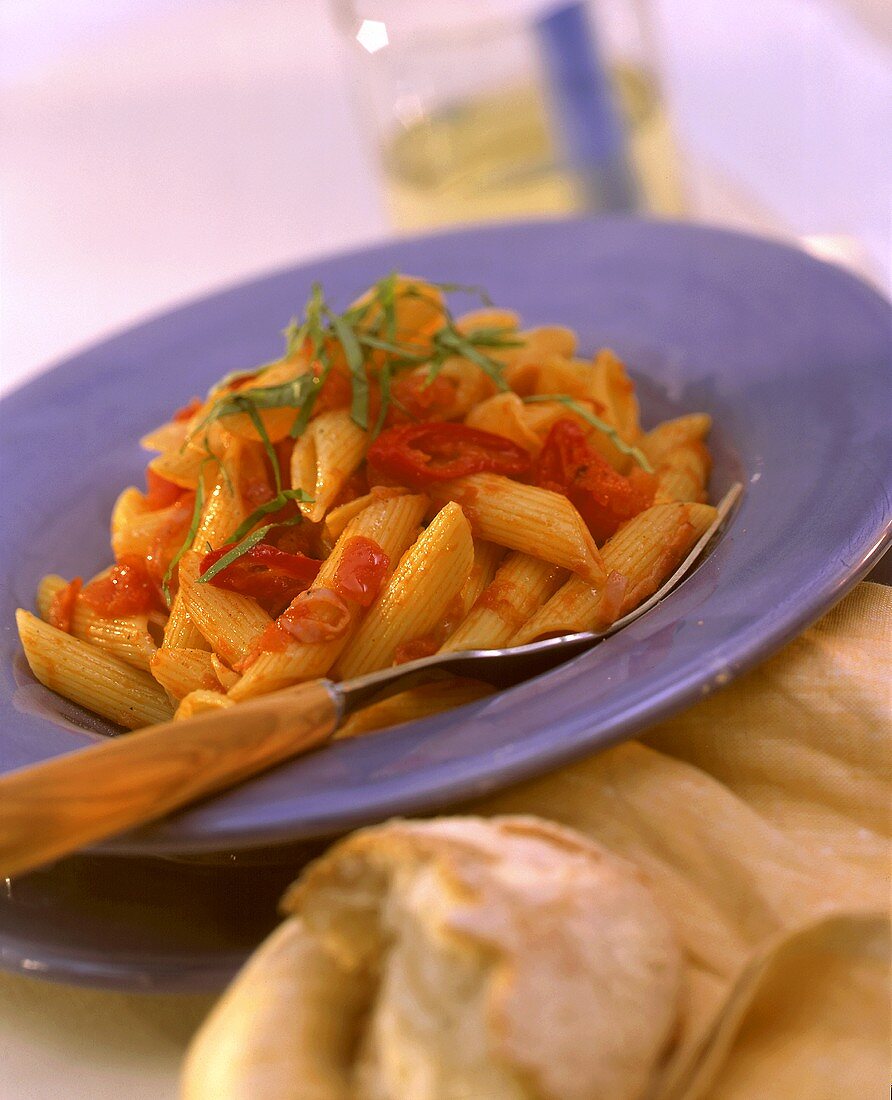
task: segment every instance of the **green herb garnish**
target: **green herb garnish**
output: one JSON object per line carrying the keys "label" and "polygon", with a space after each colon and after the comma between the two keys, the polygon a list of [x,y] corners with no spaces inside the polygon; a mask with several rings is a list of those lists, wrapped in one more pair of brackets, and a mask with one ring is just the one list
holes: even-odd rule
{"label": "green herb garnish", "polygon": [[240,540],[225,554],[198,577],[198,583],[208,583],[219,573],[262,541],[265,536],[276,527],[291,526],[301,521],[302,516],[297,516],[278,522],[265,525]]}
{"label": "green herb garnish", "polygon": [[284,488],[272,499],[259,507],[244,520],[229,538],[227,542],[239,541],[262,519],[283,509],[289,502],[294,501],[306,503],[312,503],[314,499],[301,489],[289,490]]}
{"label": "green herb garnish", "polygon": [[653,468],[644,454],[639,448],[625,442],[614,427],[595,415],[579,401],[566,394],[550,394],[526,396],[522,400],[526,403],[548,402],[552,401],[561,403],[572,410],[579,416],[597,429],[608,435],[618,450],[634,459],[642,469],[649,473],[653,473]]}
{"label": "green herb garnish", "polygon": [[184,554],[194,541],[197,535],[205,498],[203,475],[204,467],[210,458],[203,460],[199,469],[193,513],[188,531],[183,542],[169,564],[162,581],[162,592],[168,607],[171,607],[172,600],[170,589],[170,582],[179,563]]}

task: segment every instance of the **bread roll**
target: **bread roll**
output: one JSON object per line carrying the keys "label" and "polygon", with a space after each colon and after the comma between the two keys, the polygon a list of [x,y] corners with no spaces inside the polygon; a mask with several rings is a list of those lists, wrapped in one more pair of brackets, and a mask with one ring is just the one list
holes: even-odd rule
{"label": "bread roll", "polygon": [[678,1011],[680,956],[671,929],[634,866],[570,830],[530,817],[444,818],[427,822],[397,821],[353,834],[309,867],[283,902],[291,916],[250,961],[193,1041],[183,1073],[183,1100],[587,1100],[630,1100],[645,1096],[672,1034]]}

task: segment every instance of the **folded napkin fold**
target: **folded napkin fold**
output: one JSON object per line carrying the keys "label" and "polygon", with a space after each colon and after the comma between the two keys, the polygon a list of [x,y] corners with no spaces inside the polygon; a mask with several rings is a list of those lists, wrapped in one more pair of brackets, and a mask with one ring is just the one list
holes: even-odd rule
{"label": "folded napkin fold", "polygon": [[[287,920],[254,956],[193,1041],[183,1075],[184,1098],[258,1096],[282,1098],[369,1096],[465,1096],[469,1070],[486,1095],[564,1098],[567,1080],[588,1100],[591,1082],[613,1072],[611,1093],[663,1100],[858,1100],[886,1094],[889,1069],[890,688],[887,661],[892,648],[892,588],[865,583],[769,662],[634,741],[462,809],[463,816],[418,824],[394,823],[352,835],[311,868],[286,898]],[[657,964],[644,947],[662,927],[665,936]],[[519,1028],[530,1042],[517,1046],[507,1041]],[[588,841],[535,818],[569,826]],[[361,994],[367,1017],[352,1003]]]}
{"label": "folded napkin fold", "polygon": [[473,805],[469,812],[483,815],[533,813],[574,828],[637,863],[646,872],[659,902],[673,923],[685,954],[687,977],[680,1032],[662,1071],[655,1096],[662,1100],[773,1098],[788,1100],[859,1100],[888,1087],[890,1016],[890,700],[889,655],[892,651],[892,588],[863,582],[832,611],[773,658],[720,692],[649,731],[646,737]]}

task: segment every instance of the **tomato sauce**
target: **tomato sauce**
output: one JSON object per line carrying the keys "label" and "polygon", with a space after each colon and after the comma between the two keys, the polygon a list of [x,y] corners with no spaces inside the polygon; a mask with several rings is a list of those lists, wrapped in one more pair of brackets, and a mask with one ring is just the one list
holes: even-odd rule
{"label": "tomato sauce", "polygon": [[77,598],[82,588],[82,578],[76,577],[53,595],[48,611],[48,622],[53,626],[67,633],[71,632],[72,620]]}

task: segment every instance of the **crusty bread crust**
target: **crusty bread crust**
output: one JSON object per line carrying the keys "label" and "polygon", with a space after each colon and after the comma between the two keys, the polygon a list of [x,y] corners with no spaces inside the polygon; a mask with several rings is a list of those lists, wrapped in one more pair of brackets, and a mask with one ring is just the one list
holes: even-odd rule
{"label": "crusty bread crust", "polygon": [[291,916],[255,956],[210,1017],[191,1048],[184,1075],[185,1100],[423,1100],[453,1100],[472,1096],[487,1100],[633,1100],[646,1094],[676,1023],[679,1003],[680,955],[671,929],[636,867],[579,834],[533,817],[457,818],[395,822],[354,833],[309,867],[282,903]]}

